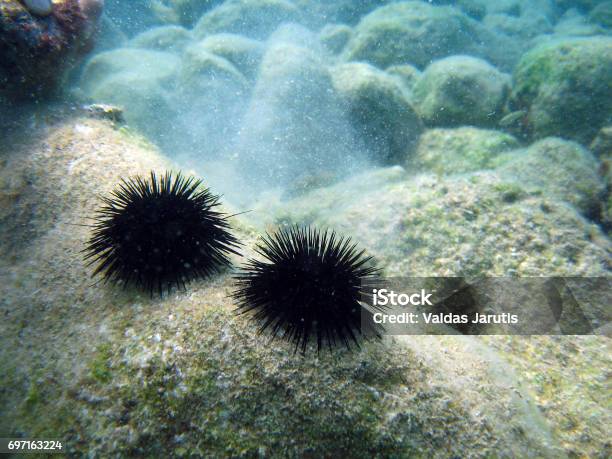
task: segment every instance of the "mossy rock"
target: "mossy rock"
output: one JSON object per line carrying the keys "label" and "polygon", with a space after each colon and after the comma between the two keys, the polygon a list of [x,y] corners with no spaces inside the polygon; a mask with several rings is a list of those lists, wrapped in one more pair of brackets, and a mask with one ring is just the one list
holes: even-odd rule
{"label": "mossy rock", "polygon": [[434,62],[428,66],[416,83],[413,89],[411,99],[420,115],[427,124],[432,126],[449,127],[463,125],[472,125],[480,127],[487,127],[494,126],[501,116],[510,88],[510,77],[501,72],[484,60],[468,56],[452,56]]}
{"label": "mossy rock", "polygon": [[319,33],[319,39],[326,49],[335,55],[339,54],[344,48],[350,39],[353,33],[352,28],[344,24],[326,24]]}
{"label": "mossy rock", "polygon": [[335,90],[346,102],[353,126],[364,140],[374,159],[380,164],[400,164],[413,152],[423,127],[421,121],[401,85],[396,79],[368,64],[362,63],[348,63],[333,67],[331,72]]}
{"label": "mossy rock", "polygon": [[514,71],[514,84],[510,104],[513,110],[526,110],[528,114],[528,122],[534,137],[559,136],[588,144],[603,125],[609,123],[612,113],[612,37],[599,37],[564,39],[542,44],[525,54]]}
{"label": "mossy rock", "polygon": [[264,47],[261,42],[239,35],[223,33],[208,36],[200,42],[201,48],[230,61],[239,71],[251,80],[255,80],[264,51]]}
{"label": "mossy rock", "polygon": [[[453,129],[434,129],[428,130],[421,136],[417,150],[412,161],[408,162],[408,167],[414,166],[421,170],[433,172],[442,175],[450,175],[498,167],[500,162],[499,154],[519,148],[520,145],[516,138],[503,132],[466,127]],[[511,160],[507,156],[506,161]]]}
{"label": "mossy rock", "polygon": [[169,25],[154,28],[142,33],[138,35],[128,42],[127,47],[142,48],[160,51],[177,52],[182,51],[192,39],[190,31],[180,26]]}
{"label": "mossy rock", "polygon": [[569,203],[573,205],[582,213],[595,219],[599,218],[601,202],[605,190],[605,186],[599,175],[599,163],[591,153],[577,143],[556,138],[548,138],[537,142],[522,152],[511,152],[511,161],[499,167],[498,172],[503,176],[511,180],[515,180],[526,189],[535,190],[541,190],[544,194]]}
{"label": "mossy rock", "polygon": [[256,39],[265,39],[280,25],[285,22],[299,22],[301,12],[292,2],[285,0],[228,0],[204,14],[194,27],[194,33],[197,37],[202,38],[208,35],[220,33],[233,33]]}
{"label": "mossy rock", "polygon": [[273,211],[279,224],[295,223],[308,224],[313,222],[352,234],[384,267],[389,276],[501,276],[606,275],[612,260],[607,252],[611,245],[596,225],[588,222],[575,209],[553,193],[492,171],[443,177],[428,175],[410,176],[394,174],[372,191],[368,182],[379,183],[376,178],[385,171],[370,172],[290,201]]}

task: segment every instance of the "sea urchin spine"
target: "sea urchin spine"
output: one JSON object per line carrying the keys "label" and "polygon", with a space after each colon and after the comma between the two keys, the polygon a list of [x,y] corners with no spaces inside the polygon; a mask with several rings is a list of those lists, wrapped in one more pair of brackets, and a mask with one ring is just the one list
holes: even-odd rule
{"label": "sea urchin spine", "polygon": [[180,173],[173,178],[169,172],[159,178],[152,171],[149,181],[139,176],[125,180],[107,197],[103,198],[104,204],[96,216],[92,236],[84,251],[89,264],[99,263],[92,275],[102,274],[106,281],[118,282],[143,288],[151,292],[158,291],[161,297],[164,290],[170,291],[172,285],[183,289],[186,283],[195,279],[207,277],[230,264],[229,253],[238,254],[239,241],[230,233],[226,215],[214,209],[219,205],[219,198],[201,185],[201,180],[183,177]]}
{"label": "sea urchin spine", "polygon": [[362,307],[360,301],[367,285],[377,278],[378,269],[372,266],[371,258],[364,255],[349,238],[337,237],[334,231],[321,232],[317,229],[292,227],[281,230],[273,235],[266,235],[255,250],[264,260],[250,259],[241,273],[236,275],[237,289],[233,296],[238,303],[238,312],[243,313],[252,312],[254,319],[260,323],[260,332],[270,330],[273,339],[279,334],[292,343],[304,353],[311,334],[316,337],[317,350],[325,341],[330,348],[338,343],[343,343],[349,349],[351,341],[359,346],[358,338],[362,335],[361,326]]}

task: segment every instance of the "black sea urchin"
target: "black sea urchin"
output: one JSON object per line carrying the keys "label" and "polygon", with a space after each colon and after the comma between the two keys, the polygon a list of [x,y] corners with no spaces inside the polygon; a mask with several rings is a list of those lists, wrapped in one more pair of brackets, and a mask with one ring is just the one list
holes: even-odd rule
{"label": "black sea urchin", "polygon": [[224,214],[213,209],[219,205],[219,197],[212,194],[209,189],[201,187],[201,180],[183,177],[179,172],[174,179],[168,172],[159,179],[152,171],[149,180],[139,177],[125,180],[111,193],[110,197],[103,198],[104,205],[98,212],[91,239],[84,251],[89,264],[99,263],[92,275],[103,274],[106,281],[131,284],[162,295],[165,288],[168,292],[173,285],[184,288],[186,282],[211,275],[230,263],[228,255],[232,253],[237,254],[238,240],[229,233],[229,225]]}
{"label": "black sea urchin", "polygon": [[366,257],[363,251],[359,251],[349,238],[338,238],[334,232],[321,232],[317,229],[292,227],[281,230],[273,235],[266,235],[255,249],[266,261],[250,259],[242,272],[236,276],[238,288],[233,296],[238,302],[238,311],[244,313],[252,311],[255,319],[261,324],[260,331],[270,330],[273,338],[281,332],[283,337],[291,342],[304,353],[310,336],[316,336],[317,346],[320,351],[322,342],[327,342],[330,348],[338,342],[343,343],[349,348],[351,340],[358,346],[358,337],[361,333],[361,306],[359,302],[366,283],[375,280],[378,270],[371,266],[371,257]]}

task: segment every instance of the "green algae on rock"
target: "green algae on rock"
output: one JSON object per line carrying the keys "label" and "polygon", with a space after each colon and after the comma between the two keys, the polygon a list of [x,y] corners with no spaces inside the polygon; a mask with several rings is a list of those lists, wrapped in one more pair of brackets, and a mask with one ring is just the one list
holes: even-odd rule
{"label": "green algae on rock", "polygon": [[[5,351],[0,358],[1,403],[7,414],[0,419],[0,428],[7,433],[64,438],[69,454],[162,456],[172,449],[176,456],[209,454],[218,455],[304,455],[370,457],[376,453],[435,456],[440,449],[453,455],[478,454],[521,456],[534,451],[541,457],[558,457],[562,453],[540,415],[506,366],[499,377],[501,362],[474,340],[447,338],[431,360],[432,341],[426,339],[366,344],[359,353],[338,352],[295,359],[290,345],[268,346],[249,322],[238,319],[228,298],[234,288],[226,276],[195,283],[189,292],[169,296],[165,301],[153,300],[134,291],[116,291],[99,284],[93,288],[78,254],[88,237],[89,227],[76,225],[98,205],[98,195],[108,193],[121,175],[168,169],[167,161],[153,149],[100,120],[69,118],[12,152],[0,169],[0,176],[25,176],[29,181],[23,186],[11,180],[2,193],[18,192],[23,206],[43,206],[48,212],[32,214],[10,204],[5,217],[24,230],[0,234],[0,243],[12,245],[13,258],[4,249],[0,258],[0,273],[15,272],[2,283],[4,320],[0,325],[0,341]],[[241,223],[237,229],[251,257],[255,231]],[[38,228],[36,236],[23,241],[32,226]]]}
{"label": "green algae on rock", "polygon": [[[520,144],[513,136],[502,132],[468,127],[462,127],[453,129],[431,129],[424,132],[419,141],[418,147],[413,158],[408,160],[408,166],[415,166],[421,170],[433,172],[442,175],[458,174],[485,169],[492,169],[500,165],[500,154],[519,148]],[[507,155],[506,161],[510,161],[511,155]]]}
{"label": "green algae on rock", "polygon": [[434,126],[449,127],[461,125],[474,125],[480,127],[487,127],[494,126],[501,116],[505,102],[510,90],[510,76],[499,71],[484,60],[468,56],[451,56],[434,62],[427,67],[414,86],[411,98],[419,114],[427,124]]}
{"label": "green algae on rock", "polygon": [[243,35],[255,39],[265,39],[281,24],[287,22],[299,22],[301,12],[292,2],[285,0],[228,0],[204,14],[194,27],[194,34],[201,39],[207,35],[219,33],[231,33]]}
{"label": "green algae on rock", "polygon": [[389,74],[398,78],[402,83],[405,89],[410,93],[418,80],[422,74],[417,68],[409,64],[404,64],[402,65],[395,65],[388,67],[385,71]]}
{"label": "green algae on rock", "polygon": [[179,52],[186,47],[188,43],[192,40],[191,32],[183,27],[171,25],[153,28],[141,33],[132,39],[127,43],[127,47],[144,48],[158,51],[175,52]]}
{"label": "green algae on rock", "polygon": [[364,61],[381,68],[386,68],[392,65],[411,64],[421,69],[427,66],[431,61],[455,54],[471,54],[485,58],[504,68],[510,68],[517,56],[517,44],[505,36],[492,32],[478,22],[454,8],[446,6],[433,6],[425,2],[408,1],[393,3],[380,7],[362,18],[358,25],[342,56],[345,61]]}
{"label": "green algae on rock", "polygon": [[351,27],[343,24],[326,24],[319,33],[319,39],[321,42],[332,54],[337,55],[342,51],[350,39],[353,32]]}
{"label": "green algae on rock", "polygon": [[536,138],[551,136],[558,136],[588,144],[603,125],[609,123],[612,111],[612,38],[599,36],[587,38],[570,38],[543,43],[525,54],[517,65],[513,75],[514,83],[510,102],[511,110],[526,110],[531,133]]}
{"label": "green algae on rock", "polygon": [[368,64],[362,63],[348,63],[336,66],[331,69],[334,88],[342,98],[346,101],[352,124],[361,135],[372,154],[374,160],[380,164],[396,164],[401,163],[405,155],[413,151],[423,128],[422,123],[408,99],[402,87],[396,79]]}
{"label": "green algae on rock", "polygon": [[[352,231],[357,241],[366,248],[385,269],[385,274],[391,276],[501,276],[505,275],[532,276],[544,275],[605,276],[611,266],[610,243],[597,226],[586,221],[573,207],[542,191],[502,177],[494,171],[445,177],[422,175],[410,178],[392,168],[357,176],[331,187],[315,191],[279,206],[273,213],[279,224],[295,223],[308,224],[313,222],[342,231]],[[373,189],[366,185],[371,181],[379,184]],[[382,183],[377,176],[388,177]]]}
{"label": "green algae on rock", "polygon": [[498,171],[502,177],[520,183],[522,188],[533,191],[539,190],[546,196],[570,203],[585,215],[598,217],[605,186],[599,175],[599,163],[590,152],[577,143],[556,138],[547,138],[535,143],[522,152],[513,152],[508,154],[510,161],[499,167]]}
{"label": "green algae on rock", "polygon": [[264,46],[262,42],[239,35],[226,33],[221,33],[207,36],[199,43],[202,49],[224,58],[231,62],[238,70],[250,80],[255,80],[262,57],[264,53]]}

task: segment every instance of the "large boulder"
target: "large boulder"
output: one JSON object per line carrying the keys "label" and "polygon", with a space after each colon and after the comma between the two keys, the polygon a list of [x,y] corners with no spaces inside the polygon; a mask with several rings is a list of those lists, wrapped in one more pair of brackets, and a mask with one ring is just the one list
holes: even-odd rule
{"label": "large boulder", "polygon": [[209,52],[210,48],[205,40],[187,47],[183,56],[177,82],[176,100],[177,116],[171,121],[178,131],[172,134],[176,148],[184,151],[192,158],[205,159],[218,158],[227,152],[229,147],[228,139],[234,137],[239,129],[245,101],[249,97],[251,85],[242,73],[228,60]]}
{"label": "large boulder", "polygon": [[524,55],[514,71],[514,82],[510,105],[513,110],[526,110],[528,125],[534,137],[559,136],[588,144],[603,125],[608,123],[612,116],[612,37],[600,37],[564,39],[541,44]]}
{"label": "large boulder", "polygon": [[525,189],[531,191],[539,191],[546,195],[571,204],[584,214],[593,217],[598,217],[605,187],[598,173],[599,163],[591,153],[577,143],[556,138],[547,138],[533,144],[522,152],[511,152],[511,161],[501,166],[497,171],[505,178],[516,181]]}
{"label": "large boulder", "polygon": [[606,186],[606,194],[605,199],[602,205],[601,217],[602,223],[609,235],[612,230],[612,126],[607,126],[602,128],[589,148],[598,158],[601,163],[600,174]]}
{"label": "large boulder", "polygon": [[245,116],[236,147],[241,168],[256,186],[263,187],[277,186],[286,187],[309,177],[331,173],[343,175],[353,168],[355,156],[360,149],[356,148],[348,119],[334,90],[331,76],[322,57],[309,48],[281,41],[271,45],[263,57],[257,82]]}
{"label": "large boulder", "polygon": [[272,212],[278,224],[315,224],[353,234],[385,268],[385,274],[392,276],[607,276],[611,265],[610,243],[595,224],[589,223],[571,206],[563,202],[553,193],[547,193],[492,171],[443,177],[428,174],[409,177],[407,173],[397,167],[363,174],[336,185],[315,191],[281,205]]}
{"label": "large boulder", "polygon": [[[226,274],[190,284],[187,292],[177,292],[160,299],[103,283],[93,284],[80,252],[90,236],[89,216],[100,206],[100,198],[115,188],[122,177],[172,167],[161,155],[103,122],[74,118],[58,122],[46,136],[39,132],[18,150],[13,148],[0,164],[0,205],[6,218],[20,230],[0,233],[0,246],[10,245],[14,253],[0,252],[0,310],[4,318],[0,335],[1,430],[12,436],[62,438],[67,455],[174,457],[207,455],[256,456],[277,453],[293,456],[348,457],[438,455],[440,451],[454,455],[559,457],[563,452],[532,397],[518,383],[517,375],[496,353],[473,337],[426,337],[368,342],[351,353],[341,348],[318,353],[312,345],[305,356],[295,355],[292,345],[279,340],[271,344],[246,317],[234,314],[232,278]],[[255,232],[237,217],[231,219],[235,234],[245,243],[245,254],[251,256]],[[43,208],[44,213],[27,211]]]}
{"label": "large boulder", "polygon": [[[462,127],[453,129],[429,129],[421,136],[417,150],[413,158],[408,163],[410,167],[415,167],[420,170],[433,172],[442,175],[451,175],[486,169],[491,169],[499,166],[501,154],[519,148],[520,144],[513,136],[502,132],[468,127]],[[507,156],[506,161],[510,161],[511,155]]]}
{"label": "large boulder", "polygon": [[599,4],[594,8],[590,12],[588,16],[588,20],[593,23],[605,27],[608,31],[612,32],[612,1],[606,1]]}
{"label": "large boulder", "polygon": [[388,67],[385,71],[389,74],[398,78],[402,83],[405,89],[410,93],[421,76],[423,74],[417,68],[409,64],[404,64],[402,65],[395,65]]}
{"label": "large boulder", "polygon": [[183,27],[172,25],[156,27],[139,34],[127,43],[128,47],[142,48],[163,51],[179,53],[189,44],[192,39],[191,32]]}
{"label": "large boulder", "polygon": [[334,88],[346,102],[353,125],[377,162],[384,164],[399,164],[405,156],[413,151],[422,129],[422,123],[409,101],[402,87],[396,79],[368,64],[362,63],[349,63],[335,66],[332,71]]}
{"label": "large boulder", "polygon": [[206,12],[223,2],[223,0],[166,0],[163,2],[152,2],[151,8],[158,16],[166,21],[176,23],[188,28],[192,28],[202,16]]}
{"label": "large boulder", "polygon": [[239,35],[224,33],[208,36],[199,43],[202,49],[224,58],[231,62],[234,66],[248,78],[252,80],[256,77],[258,70],[264,51],[264,46],[261,42]]}
{"label": "large boulder", "polygon": [[605,30],[602,26],[594,22],[590,22],[587,17],[575,9],[570,9],[561,16],[554,27],[554,36],[545,35],[540,37],[536,40],[534,40],[534,44],[538,44],[542,41],[571,37],[583,37],[604,34]]}
{"label": "large boulder", "polygon": [[357,2],[353,0],[336,0],[332,1],[326,0],[293,0],[294,4],[299,7],[308,26],[319,27],[321,23],[329,22],[340,23],[350,25],[354,25],[360,21],[361,17],[382,6],[394,0],[361,0]]}
{"label": "large boulder", "polygon": [[180,66],[180,58],[172,53],[132,48],[124,48],[98,54],[91,59],[84,68],[80,83],[81,88],[86,96],[95,102],[118,105],[124,110],[125,120],[162,146],[168,146],[168,133],[171,121],[175,116],[176,103],[174,93],[178,71]]}
{"label": "large boulder", "polygon": [[488,14],[484,19],[483,23],[492,30],[500,31],[510,36],[526,40],[530,39],[538,35],[552,32],[553,26],[550,20],[544,14],[529,14],[520,16],[516,16],[500,13]]}
{"label": "large boulder", "polygon": [[490,31],[477,21],[467,16],[457,9],[449,6],[433,6],[424,2],[410,1],[394,3],[381,7],[364,17],[356,27],[354,33],[343,54],[343,58],[348,61],[366,61],[383,69],[395,64],[412,64],[422,69],[434,60],[454,54],[472,54],[487,58],[492,62],[505,68],[509,68],[517,58],[518,48],[516,43],[508,38]]}
{"label": "large boulder", "polygon": [[344,48],[350,39],[353,32],[351,27],[343,24],[326,24],[321,30],[319,34],[319,39],[328,51],[335,55],[339,54]]}
{"label": "large boulder", "polygon": [[287,0],[228,0],[203,15],[194,28],[194,33],[199,37],[223,32],[244,35],[250,38],[259,39],[265,39],[281,24],[287,22],[297,22],[300,17],[300,11],[293,3]]}
{"label": "large boulder", "polygon": [[469,56],[452,56],[437,61],[428,66],[416,83],[412,92],[412,100],[418,112],[425,122],[433,126],[454,126],[466,124],[485,127],[495,125],[502,115],[505,102],[510,90],[510,77],[483,60]]}

